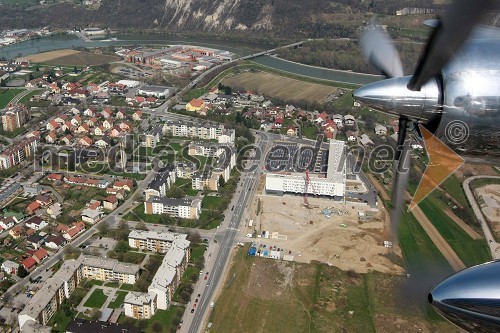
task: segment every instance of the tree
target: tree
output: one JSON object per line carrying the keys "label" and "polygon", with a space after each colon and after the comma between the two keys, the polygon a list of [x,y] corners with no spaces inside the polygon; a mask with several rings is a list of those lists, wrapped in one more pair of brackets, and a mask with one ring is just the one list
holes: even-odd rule
{"label": "tree", "polygon": [[27,276],[28,276],[29,273],[28,272],[23,265],[20,265],[18,270],[17,275],[18,277],[23,278]]}
{"label": "tree", "polygon": [[100,233],[104,235],[108,234],[109,230],[109,225],[105,222],[103,222],[99,224],[97,228],[99,232]]}
{"label": "tree", "polygon": [[76,66],[74,66],[73,72],[76,73],[78,72],[78,70]]}
{"label": "tree", "polygon": [[29,75],[29,79],[30,81],[34,79],[34,75],[31,73]]}
{"label": "tree", "polygon": [[120,240],[115,247],[115,251],[118,252],[126,252],[130,250],[130,246],[129,246],[127,241],[121,240]]}
{"label": "tree", "polygon": [[219,177],[218,183],[219,189],[223,188],[226,183],[224,178],[222,174]]}
{"label": "tree", "polygon": [[158,321],[154,321],[152,324],[151,329],[152,327],[152,331],[156,333],[163,332],[163,327],[162,323]]}
{"label": "tree", "polygon": [[0,80],[0,86],[2,87],[6,87],[6,83],[5,80],[1,79],[3,80]]}
{"label": "tree", "polygon": [[93,320],[98,320],[101,316],[102,315],[101,311],[97,309],[93,309],[91,313],[90,318]]}
{"label": "tree", "polygon": [[135,229],[138,230],[144,230],[144,231],[148,229],[146,223],[144,221],[140,221],[136,226]]}
{"label": "tree", "polygon": [[185,197],[185,193],[179,186],[173,185],[172,185],[166,195],[167,197],[176,198],[178,199],[181,198]]}

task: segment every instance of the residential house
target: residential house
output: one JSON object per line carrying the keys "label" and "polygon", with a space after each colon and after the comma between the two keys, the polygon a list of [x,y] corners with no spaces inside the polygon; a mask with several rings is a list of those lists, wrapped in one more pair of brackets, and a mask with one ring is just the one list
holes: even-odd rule
{"label": "residential house", "polygon": [[57,250],[56,251],[63,247],[67,242],[67,241],[63,236],[59,235],[49,235],[45,241],[45,246],[53,250]]}
{"label": "residential house", "polygon": [[346,115],[345,117],[344,115],[344,124],[347,126],[354,126],[355,124],[355,120],[354,116],[350,115]]}
{"label": "residential house", "polygon": [[87,208],[86,208],[81,212],[81,216],[82,220],[89,223],[94,224],[98,221],[103,217],[104,213],[100,208],[95,209]]}
{"label": "residential house", "polygon": [[19,268],[19,264],[15,262],[9,260],[5,260],[2,264],[1,266],[1,270],[8,274],[12,275],[16,275],[18,271]]}
{"label": "residential house", "polygon": [[100,126],[95,127],[93,131],[93,134],[96,136],[103,136],[105,134],[106,130],[102,125],[98,125]]}
{"label": "residential house", "polygon": [[84,110],[83,115],[89,117],[93,117],[95,115],[95,111],[91,109],[87,108],[89,109]]}
{"label": "residential house", "polygon": [[71,121],[71,124],[74,126],[80,126],[78,125],[82,124],[82,120],[80,116],[76,115],[75,115]]}
{"label": "residential house", "polygon": [[56,131],[59,127],[60,125],[54,120],[52,120],[47,123],[46,128],[49,131]]}
{"label": "residential house", "polygon": [[11,228],[17,223],[18,223],[14,217],[8,217],[2,216],[4,217],[0,217],[0,227],[4,230],[10,229]]}
{"label": "residential house", "polygon": [[41,208],[41,205],[36,201],[32,201],[26,208],[26,213],[30,215],[37,213],[35,212]]}
{"label": "residential house", "polygon": [[140,121],[142,116],[142,111],[139,110],[135,112],[132,116],[133,121]]}
{"label": "residential house", "polygon": [[36,196],[35,200],[43,207],[49,206],[53,201],[51,197],[47,194],[40,193]]}
{"label": "residential house", "polygon": [[355,132],[351,130],[348,130],[345,132],[346,136],[348,142],[352,142],[356,141],[356,137]]}
{"label": "residential house", "polygon": [[116,196],[115,195],[111,195],[103,199],[103,205],[104,209],[111,210],[113,210],[117,208],[118,206],[118,200]]}
{"label": "residential house", "polygon": [[36,266],[36,261],[31,257],[29,257],[22,261],[22,264],[26,270],[27,271],[29,272],[30,271]]}
{"label": "residential house", "polygon": [[367,134],[362,134],[360,138],[360,143],[365,147],[373,147],[374,145],[373,141],[369,138]]}
{"label": "residential house", "polygon": [[77,128],[76,133],[80,134],[84,134],[89,133],[89,125],[85,123],[81,125]]}
{"label": "residential house", "polygon": [[44,242],[45,238],[45,237],[42,236],[37,234],[33,234],[29,236],[26,239],[27,244],[32,247],[36,250],[41,247]]}
{"label": "residential house", "polygon": [[70,146],[72,144],[73,140],[73,136],[70,134],[65,135],[62,139],[61,137],[60,141],[61,143],[65,145]]}
{"label": "residential house", "polygon": [[101,113],[102,117],[106,119],[110,118],[111,116],[112,118],[113,113],[111,109],[109,108],[105,108]]}
{"label": "residential house", "polygon": [[289,136],[295,136],[297,135],[296,130],[294,126],[289,126],[287,129],[286,135],[287,134]]}
{"label": "residential house", "polygon": [[57,138],[57,136],[55,132],[51,132],[45,136],[45,139],[44,137],[46,143],[53,144],[56,142]]}
{"label": "residential house", "polygon": [[34,216],[32,217],[26,221],[25,225],[30,228],[34,230],[41,230],[47,226],[49,224],[38,216]]}
{"label": "residential house", "polygon": [[86,137],[81,138],[78,142],[80,145],[85,146],[87,147],[92,145],[93,143],[92,138],[91,140],[88,136],[84,136]]}
{"label": "residential house", "polygon": [[115,116],[116,119],[125,119],[126,117],[126,115],[124,111],[123,110],[119,110],[119,112],[118,110]]}
{"label": "residential house", "polygon": [[63,180],[63,176],[62,174],[58,174],[52,173],[47,176],[47,179],[53,181],[61,181]]}
{"label": "residential house", "polygon": [[123,189],[129,192],[133,189],[133,180],[131,179],[124,179],[120,180],[114,181],[113,188],[118,189]]}
{"label": "residential house", "polygon": [[113,127],[113,123],[111,119],[107,119],[103,121],[102,125],[104,129],[108,130],[112,128]]}
{"label": "residential house", "polygon": [[47,213],[51,218],[55,219],[60,216],[62,212],[62,208],[60,204],[58,203],[54,203],[54,204],[48,207],[47,209]]}
{"label": "residential house", "polygon": [[332,120],[333,120],[337,128],[340,129],[343,127],[343,116],[339,114],[337,114],[332,116]]}
{"label": "residential house", "polygon": [[46,250],[43,248],[41,248],[39,249],[33,253],[32,257],[37,263],[38,264],[44,260],[44,259],[48,258],[48,254]]}
{"label": "residential house", "polygon": [[110,139],[107,137],[102,137],[102,138],[96,141],[95,144],[98,147],[104,149],[109,147],[111,143],[111,139]]}
{"label": "residential house", "polygon": [[192,99],[191,101],[186,104],[186,111],[197,112],[198,112],[204,109],[206,105],[205,102],[201,99]]}
{"label": "residential house", "polygon": [[375,127],[375,133],[380,136],[384,136],[387,135],[387,128],[384,126],[380,124],[376,124]]}

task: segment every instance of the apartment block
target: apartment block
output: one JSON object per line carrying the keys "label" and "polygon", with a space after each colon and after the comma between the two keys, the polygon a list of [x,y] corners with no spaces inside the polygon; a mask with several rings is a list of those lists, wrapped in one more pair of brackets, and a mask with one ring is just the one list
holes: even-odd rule
{"label": "apartment block", "polygon": [[170,187],[176,180],[176,174],[175,165],[170,164],[158,170],[158,171],[154,178],[148,185],[145,191],[144,190],[146,201],[151,197],[165,197],[167,192]]}
{"label": "apartment block", "polygon": [[30,115],[28,109],[25,105],[20,104],[16,104],[8,107],[1,111],[1,115],[2,127],[4,131],[13,131],[19,128],[28,122],[30,118]]}
{"label": "apartment block", "polygon": [[117,281],[121,283],[134,284],[139,277],[140,267],[139,265],[119,262],[118,260],[87,255],[82,254],[78,260],[82,262],[83,268],[83,277],[90,279],[94,279],[102,281]]}
{"label": "apartment block", "polygon": [[22,331],[23,326],[30,321],[38,323],[42,325],[46,325],[64,300],[69,298],[83,278],[83,268],[82,263],[78,260],[69,260],[64,262],[59,270],[43,284],[39,291],[31,298],[23,310],[19,313],[18,317],[19,325]]}
{"label": "apartment block", "polygon": [[225,129],[223,124],[204,122],[203,123],[193,122],[174,121],[170,120],[165,123],[162,129],[164,135],[168,135],[176,137],[182,137],[195,138],[207,140],[218,140],[219,143],[230,143],[235,141],[235,131],[231,129]]}
{"label": "apartment block", "polygon": [[185,240],[187,235],[185,234],[176,234],[168,232],[143,231],[141,230],[134,230],[130,232],[128,237],[129,245],[132,248],[154,252],[161,253],[166,253],[171,247],[173,242],[177,240]]}
{"label": "apartment block", "polygon": [[1,153],[0,154],[0,170],[7,169],[19,164],[25,160],[29,158],[34,156],[39,140],[37,137],[30,137],[18,142],[13,144],[8,148]]}
{"label": "apartment block", "polygon": [[[180,282],[182,276],[186,269],[190,254],[189,249],[190,242],[185,239],[186,235],[173,235],[174,239],[150,285],[147,293],[136,293],[132,292],[128,293],[124,301],[125,311],[125,315],[138,319],[146,319],[154,314],[157,309],[166,310],[170,306],[173,295]],[[148,234],[147,237],[156,238],[161,237]],[[134,232],[130,232],[133,237],[137,236]]]}
{"label": "apartment block", "polygon": [[193,219],[198,219],[201,213],[201,200],[196,198],[184,198],[180,199],[170,198],[164,198],[155,196],[151,196],[144,203],[145,214],[167,214],[175,217]]}

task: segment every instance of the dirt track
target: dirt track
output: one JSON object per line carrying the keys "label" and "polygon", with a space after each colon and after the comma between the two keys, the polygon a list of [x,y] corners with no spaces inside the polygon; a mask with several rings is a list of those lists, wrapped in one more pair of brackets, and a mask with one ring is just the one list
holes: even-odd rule
{"label": "dirt track", "polygon": [[445,214],[449,217],[467,233],[471,238],[475,240],[481,239],[484,237],[481,235],[473,229],[468,225],[461,219],[450,210],[448,209],[444,209]]}

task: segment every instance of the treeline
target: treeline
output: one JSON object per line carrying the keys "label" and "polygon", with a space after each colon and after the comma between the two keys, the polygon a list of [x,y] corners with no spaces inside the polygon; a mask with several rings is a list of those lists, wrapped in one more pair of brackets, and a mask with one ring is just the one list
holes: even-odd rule
{"label": "treeline", "polygon": [[[381,74],[374,67],[367,63],[362,55],[358,44],[352,41],[338,40],[316,40],[305,43],[301,48],[293,49],[283,49],[279,51],[278,56],[288,60],[310,65],[343,70],[351,70],[357,72],[375,74]],[[411,43],[395,43],[396,47],[399,51],[405,74],[411,74],[414,70],[418,61],[423,45]]]}

